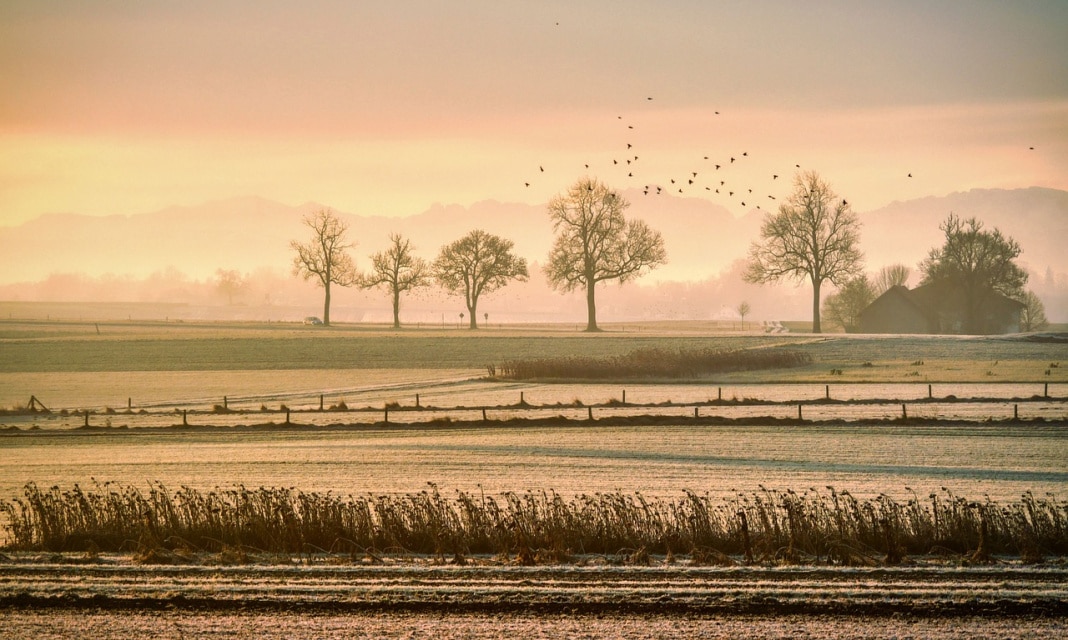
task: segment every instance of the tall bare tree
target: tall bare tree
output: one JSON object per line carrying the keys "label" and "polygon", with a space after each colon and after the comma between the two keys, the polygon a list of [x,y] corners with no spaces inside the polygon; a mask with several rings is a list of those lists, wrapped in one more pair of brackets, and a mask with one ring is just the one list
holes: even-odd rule
{"label": "tall bare tree", "polygon": [[1022,250],[1014,239],[1005,236],[997,229],[987,230],[977,218],[962,220],[952,212],[940,227],[946,237],[943,246],[931,250],[919,267],[924,274],[924,283],[944,282],[960,290],[964,298],[965,312],[965,330],[969,333],[982,333],[984,329],[982,310],[994,293],[1018,300],[1022,299],[1028,274],[1014,262]]}
{"label": "tall bare tree", "polygon": [[401,294],[416,288],[428,285],[431,280],[430,266],[425,260],[413,255],[413,248],[410,241],[399,234],[390,234],[390,248],[372,255],[370,272],[360,277],[359,282],[361,288],[367,289],[377,287],[385,288],[391,295],[393,311],[393,328],[400,328],[399,310]]}
{"label": "tall bare tree", "polygon": [[545,270],[549,283],[555,288],[565,292],[584,286],[586,293],[588,317],[587,331],[598,331],[595,296],[597,282],[616,280],[622,283],[641,276],[644,272],[666,262],[667,257],[662,235],[639,220],[626,220],[622,213],[630,206],[628,201],[596,179],[583,178],[570,187],[565,194],[554,197],[547,206],[556,235]]}
{"label": "tall bare tree", "polygon": [[477,329],[477,305],[481,295],[490,293],[504,286],[511,280],[525,281],[529,277],[526,260],[512,254],[513,242],[480,230],[473,230],[465,236],[442,248],[433,265],[433,271],[436,279],[447,291],[464,297],[468,312],[470,329]]}
{"label": "tall bare tree", "polygon": [[763,221],[760,241],[751,244],[745,280],[754,283],[767,283],[790,279],[801,281],[807,278],[813,287],[813,332],[820,333],[820,286],[827,281],[840,286],[861,273],[863,257],[858,247],[860,222],[846,200],[839,198],[817,172],[801,172],[794,178],[794,191],[780,207],[778,213],[768,213]]}
{"label": "tall bare tree", "polygon": [[1044,305],[1041,299],[1033,291],[1028,290],[1021,301],[1024,305],[1021,314],[1021,330],[1025,332],[1040,331],[1047,328],[1049,324],[1045,314]]}
{"label": "tall bare tree", "polygon": [[296,253],[293,262],[293,272],[306,280],[315,278],[324,289],[324,302],[323,325],[330,326],[331,285],[350,286],[357,282],[358,276],[353,260],[346,251],[355,245],[346,241],[347,225],[343,222],[329,209],[321,209],[305,216],[303,220],[304,224],[312,230],[311,240],[306,243],[291,241],[290,246]]}
{"label": "tall bare tree", "polygon": [[911,274],[911,269],[907,266],[903,264],[894,264],[882,268],[875,277],[872,283],[873,291],[876,297],[880,296],[887,291],[896,286],[905,286]]}

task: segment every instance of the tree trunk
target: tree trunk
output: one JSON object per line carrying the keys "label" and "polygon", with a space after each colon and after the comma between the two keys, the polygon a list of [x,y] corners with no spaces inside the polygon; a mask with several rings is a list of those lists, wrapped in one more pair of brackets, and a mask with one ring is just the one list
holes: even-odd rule
{"label": "tree trunk", "polygon": [[399,310],[399,291],[393,291],[393,329],[400,329]]}
{"label": "tree trunk", "polygon": [[330,283],[328,280],[324,285],[324,301],[323,324],[325,326],[330,326],[330,317],[329,313],[330,309],[330,299],[331,295],[330,288]]}
{"label": "tree trunk", "polygon": [[821,333],[820,306],[820,297],[821,281],[813,279],[813,325],[812,329],[813,333]]}
{"label": "tree trunk", "polygon": [[600,331],[597,325],[595,298],[595,283],[590,277],[587,281],[587,287],[586,291],[587,295],[588,320],[586,332],[595,332]]}
{"label": "tree trunk", "polygon": [[469,320],[469,329],[478,329],[476,312],[477,306],[477,302],[473,302],[472,304],[468,305],[468,309],[470,317]]}

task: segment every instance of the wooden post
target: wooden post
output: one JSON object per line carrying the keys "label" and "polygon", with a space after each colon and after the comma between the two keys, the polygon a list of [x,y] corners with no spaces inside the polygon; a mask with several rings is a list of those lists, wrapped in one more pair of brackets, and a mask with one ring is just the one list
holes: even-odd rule
{"label": "wooden post", "polygon": [[589,420],[593,420],[594,419],[593,416],[592,407],[588,407],[588,418]]}
{"label": "wooden post", "polygon": [[223,405],[224,409],[228,409],[228,400],[227,396],[224,395],[223,402],[224,400]]}
{"label": "wooden post", "polygon": [[290,411],[288,408],[286,411],[286,415],[285,424],[288,425],[290,424]]}
{"label": "wooden post", "polygon": [[324,409],[324,396],[321,394],[320,396],[319,411],[323,411]]}
{"label": "wooden post", "polygon": [[1048,388],[1048,383],[1044,383],[1044,392],[1043,397],[1047,398],[1049,397]]}
{"label": "wooden post", "polygon": [[901,406],[902,406],[902,419],[906,419],[908,418],[907,413],[907,409],[906,404],[903,403]]}
{"label": "wooden post", "polygon": [[802,420],[803,419],[802,414],[802,406],[800,403],[798,406],[798,420]]}
{"label": "wooden post", "polygon": [[188,426],[187,417],[187,410],[183,409],[182,412],[183,426]]}
{"label": "wooden post", "polygon": [[830,399],[829,389],[829,385],[825,385],[825,399]]}
{"label": "wooden post", "polygon": [[520,399],[519,403],[521,404],[525,404],[524,397],[524,392],[521,391],[520,394]]}
{"label": "wooden post", "polygon": [[928,384],[928,395],[929,399],[933,399],[932,385],[930,384]]}
{"label": "wooden post", "polygon": [[485,408],[482,408],[482,421],[485,422],[487,421],[487,417],[486,410]]}
{"label": "wooden post", "polygon": [[416,394],[415,395],[415,404],[417,408],[420,407],[420,397],[418,393]]}
{"label": "wooden post", "polygon": [[90,426],[89,421],[89,412],[90,411],[86,410],[84,416],[84,424],[85,428]]}
{"label": "wooden post", "polygon": [[132,411],[132,398],[128,398],[128,411]]}
{"label": "wooden post", "polygon": [[694,409],[694,417],[697,418],[699,417],[699,408],[695,406]]}
{"label": "wooden post", "polygon": [[626,391],[624,388],[622,391],[622,403],[625,404],[626,404]]}
{"label": "wooden post", "polygon": [[1014,420],[1018,420],[1018,404],[1014,404],[1014,414],[1013,418]]}
{"label": "wooden post", "polygon": [[717,399],[718,401],[722,401],[722,387],[718,387],[718,392]]}
{"label": "wooden post", "polygon": [[384,412],[384,422],[388,424],[389,422],[389,411],[387,407]]}

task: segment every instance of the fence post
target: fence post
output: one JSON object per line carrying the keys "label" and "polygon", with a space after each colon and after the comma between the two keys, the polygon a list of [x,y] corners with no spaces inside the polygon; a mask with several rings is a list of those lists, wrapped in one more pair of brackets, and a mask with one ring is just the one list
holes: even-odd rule
{"label": "fence post", "polygon": [[521,391],[520,394],[520,399],[519,404],[525,404],[524,397],[524,392]]}
{"label": "fence post", "polygon": [[84,424],[85,428],[90,426],[89,421],[89,412],[87,409],[84,414]]}
{"label": "fence post", "polygon": [[722,387],[718,387],[718,391],[717,398],[718,401],[722,401]]}
{"label": "fence post", "polygon": [[290,424],[290,411],[288,408],[286,411],[286,415],[285,424],[288,425]]}
{"label": "fence post", "polygon": [[420,406],[420,397],[418,393],[416,393],[415,396],[415,404],[418,409]]}
{"label": "fence post", "polygon": [[588,407],[588,418],[589,420],[593,420],[593,414],[592,407]]}
{"label": "fence post", "polygon": [[694,406],[694,417],[697,418],[699,417],[699,407]]}
{"label": "fence post", "polygon": [[933,399],[932,386],[931,384],[928,384],[928,395],[929,399]]}
{"label": "fence post", "polygon": [[1048,388],[1048,383],[1044,383],[1044,390],[1043,397],[1047,398],[1049,397]]}
{"label": "fence post", "polygon": [[622,391],[622,403],[625,404],[626,404],[626,391],[624,388]]}
{"label": "fence post", "polygon": [[825,399],[830,400],[829,385],[825,385]]}
{"label": "fence post", "polygon": [[1014,413],[1013,418],[1014,420],[1018,420],[1018,404],[1014,404]]}
{"label": "fence post", "polygon": [[223,402],[224,400],[223,405],[224,409],[228,409],[228,400],[227,396],[224,395]]}
{"label": "fence post", "polygon": [[182,412],[183,426],[188,426],[187,417],[187,410],[183,409]]}
{"label": "fence post", "polygon": [[901,406],[902,406],[902,417],[903,419],[907,419],[907,411],[906,404],[903,403]]}
{"label": "fence post", "polygon": [[387,425],[389,422],[389,412],[388,408],[384,410],[384,421]]}
{"label": "fence post", "polygon": [[803,419],[802,414],[802,405],[800,404],[798,404],[798,420],[802,420]]}
{"label": "fence post", "polygon": [[129,398],[128,396],[128,411],[132,411],[132,398]]}
{"label": "fence post", "polygon": [[487,421],[487,417],[486,410],[485,408],[482,408],[482,421],[485,422]]}
{"label": "fence post", "polygon": [[323,411],[324,409],[324,397],[321,393],[319,400],[320,400],[319,407],[319,411]]}

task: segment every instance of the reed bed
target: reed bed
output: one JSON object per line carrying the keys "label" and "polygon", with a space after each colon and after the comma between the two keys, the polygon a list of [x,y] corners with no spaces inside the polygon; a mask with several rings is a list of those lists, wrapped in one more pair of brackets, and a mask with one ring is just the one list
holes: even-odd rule
{"label": "reed bed", "polygon": [[482,554],[518,564],[563,563],[600,555],[623,562],[648,563],[651,554],[663,554],[668,561],[687,553],[694,564],[797,564],[874,565],[907,562],[910,556],[944,555],[962,562],[988,562],[995,556],[1017,557],[1028,563],[1068,554],[1068,502],[1026,494],[1012,504],[970,501],[946,491],[899,502],[886,496],[863,500],[831,487],[799,493],[766,489],[725,499],[688,491],[674,499],[648,499],[640,493],[600,493],[566,498],[552,491],[509,493],[497,496],[460,492],[448,499],[433,484],[417,494],[347,496],[279,488],[197,490],[186,486],[172,491],[157,482],[146,489],[105,483],[86,489],[40,488],[31,482],[22,497],[0,504],[11,550],[67,552],[129,551],[148,561],[171,561],[193,552],[330,553],[377,560],[384,555],[424,554],[459,561]]}
{"label": "reed bed", "polygon": [[500,372],[500,377],[519,380],[536,379],[581,379],[585,380],[648,379],[672,379],[693,378],[705,375],[741,371],[789,368],[812,364],[812,355],[796,350],[777,348],[745,349],[669,349],[650,347],[632,351],[623,355],[600,357],[574,356],[508,361],[493,369],[493,373]]}

